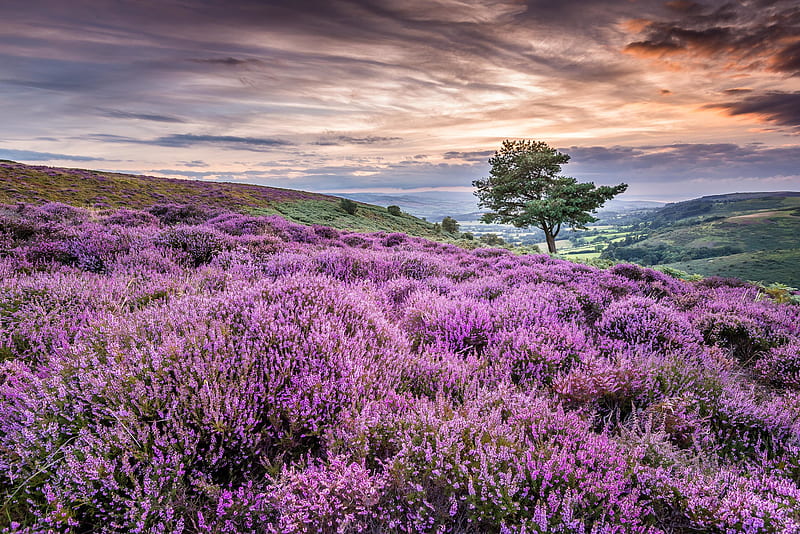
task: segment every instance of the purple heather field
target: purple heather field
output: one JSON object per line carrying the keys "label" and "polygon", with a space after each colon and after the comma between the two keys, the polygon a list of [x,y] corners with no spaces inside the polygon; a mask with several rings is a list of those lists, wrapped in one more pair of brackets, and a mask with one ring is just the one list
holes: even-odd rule
{"label": "purple heather field", "polygon": [[401,234],[359,234],[189,206],[165,205],[146,210],[89,211],[60,204],[35,205],[0,206],[0,532],[139,533],[660,533],[800,532],[800,305],[778,303],[757,287],[729,278],[684,282],[653,270],[623,264],[604,270],[538,255],[516,256],[501,248],[468,250]]}

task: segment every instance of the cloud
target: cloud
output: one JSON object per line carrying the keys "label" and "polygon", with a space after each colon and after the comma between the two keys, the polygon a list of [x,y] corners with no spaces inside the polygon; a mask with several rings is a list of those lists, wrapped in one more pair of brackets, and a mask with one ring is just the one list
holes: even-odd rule
{"label": "cloud", "polygon": [[110,161],[104,158],[96,157],[80,156],[63,154],[46,152],[41,152],[25,150],[5,149],[0,148],[0,158],[18,161],[54,161],[58,160],[69,161],[87,162],[92,161]]}
{"label": "cloud", "polygon": [[753,116],[763,121],[782,126],[788,126],[800,130],[800,92],[786,92],[774,91],[761,94],[748,96],[739,101],[719,104],[710,104],[704,107],[712,109],[721,109],[730,116],[748,115]]}
{"label": "cloud", "polygon": [[736,95],[745,94],[753,92],[753,89],[749,88],[729,88],[731,89],[726,89],[722,92],[729,95]]}
{"label": "cloud", "polygon": [[361,145],[384,144],[401,140],[401,137],[372,136],[357,137],[342,135],[327,135],[310,144],[321,146],[355,145]]}
{"label": "cloud", "polygon": [[800,177],[800,146],[772,147],[755,144],[749,145],[740,145],[732,143],[678,143],[667,145],[647,145],[632,147],[613,146],[571,147],[561,150],[571,155],[571,161],[565,168],[565,173],[588,179],[595,177],[604,181],[623,180],[632,183],[661,183],[668,187],[677,187],[673,184],[684,183],[684,187],[691,188],[688,184],[695,180],[722,180],[739,178],[756,179],[769,179],[777,177]]}
{"label": "cloud", "polygon": [[140,120],[156,122],[173,123],[184,123],[185,121],[179,118],[173,116],[157,114],[141,113],[128,112],[119,110],[108,110],[101,113],[105,116],[113,118],[128,119]]}
{"label": "cloud", "polygon": [[760,3],[750,2],[727,3],[713,10],[694,2],[676,1],[665,4],[680,18],[667,20],[654,19],[638,25],[641,29],[639,40],[627,44],[624,50],[633,54],[648,57],[682,59],[717,59],[725,69],[742,70],[760,69],[793,75],[800,75],[800,44],[797,40],[800,30],[800,6],[795,2],[779,0]]}
{"label": "cloud", "polygon": [[141,139],[132,137],[109,134],[96,133],[85,137],[103,142],[137,144],[175,148],[190,148],[196,146],[208,145],[237,150],[262,151],[283,147],[293,146],[295,144],[283,139],[271,138],[185,134],[173,134],[150,139]]}
{"label": "cloud", "polygon": [[213,145],[221,145],[248,150],[260,150],[266,148],[272,148],[292,145],[293,143],[282,139],[270,138],[227,136],[182,134],[171,134],[173,135],[162,136],[150,141],[144,141],[145,144],[150,144],[168,147],[187,147],[210,144]]}
{"label": "cloud", "polygon": [[447,160],[455,159],[475,162],[480,161],[485,161],[496,153],[494,150],[485,150],[481,151],[470,151],[466,152],[456,151],[448,151],[442,156]]}
{"label": "cloud", "polygon": [[191,161],[184,161],[178,162],[182,165],[186,167],[197,168],[202,168],[209,167],[208,163],[205,162],[201,160],[193,160]]}
{"label": "cloud", "polygon": [[230,57],[220,58],[192,59],[190,61],[203,64],[219,65],[231,67],[236,67],[250,65],[262,65],[263,61],[256,59],[242,59],[229,56]]}

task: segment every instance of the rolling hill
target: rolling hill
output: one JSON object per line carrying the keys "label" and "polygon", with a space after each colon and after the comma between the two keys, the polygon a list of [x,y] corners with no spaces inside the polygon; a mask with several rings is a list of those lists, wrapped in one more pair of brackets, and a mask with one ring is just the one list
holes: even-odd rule
{"label": "rolling hill", "polygon": [[797,267],[800,256],[800,192],[770,192],[766,193],[739,193],[709,196],[669,205],[644,217],[640,223],[639,235],[611,245],[604,253],[605,257],[648,265],[663,265],[707,276],[730,276],[767,282],[781,282],[796,286],[800,284],[800,271]]}
{"label": "rolling hill", "polygon": [[0,159],[0,204],[32,203],[37,204],[56,202],[82,207],[143,209],[166,204],[178,204],[197,205],[219,210],[228,210],[249,215],[279,215],[291,221],[303,224],[319,224],[335,228],[367,232],[401,232],[436,239],[433,224],[405,213],[393,217],[382,207],[361,203],[355,214],[349,215],[340,206],[341,198],[315,193],[255,185],[165,178],[77,169],[35,166]]}

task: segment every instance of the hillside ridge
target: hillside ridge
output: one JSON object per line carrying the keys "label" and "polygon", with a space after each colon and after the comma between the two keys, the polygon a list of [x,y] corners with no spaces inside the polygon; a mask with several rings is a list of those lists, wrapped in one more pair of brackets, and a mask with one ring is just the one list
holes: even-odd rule
{"label": "hillside ridge", "polygon": [[396,216],[390,215],[385,208],[361,202],[355,214],[346,213],[340,206],[341,198],[332,195],[252,184],[202,181],[70,168],[31,165],[0,159],[0,204],[15,204],[20,203],[41,204],[57,202],[80,207],[145,209],[160,204],[191,204],[252,215],[279,215],[293,222],[310,225],[317,224],[347,230],[371,232],[377,231],[400,232],[432,238],[436,237],[433,224],[406,213]]}

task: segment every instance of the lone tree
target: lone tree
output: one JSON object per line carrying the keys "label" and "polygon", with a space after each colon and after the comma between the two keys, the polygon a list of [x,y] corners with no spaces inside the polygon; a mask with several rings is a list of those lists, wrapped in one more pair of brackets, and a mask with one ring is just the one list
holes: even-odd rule
{"label": "lone tree", "polygon": [[543,142],[520,140],[505,140],[501,148],[489,161],[491,167],[488,178],[473,181],[480,206],[493,210],[483,215],[482,221],[488,223],[496,222],[510,224],[519,227],[534,226],[543,229],[550,254],[556,252],[555,240],[563,225],[575,229],[586,229],[586,224],[598,220],[590,214],[610,199],[626,190],[627,184],[597,187],[592,183],[579,183],[575,178],[560,176],[561,166],[569,161],[570,156],[557,151]]}

